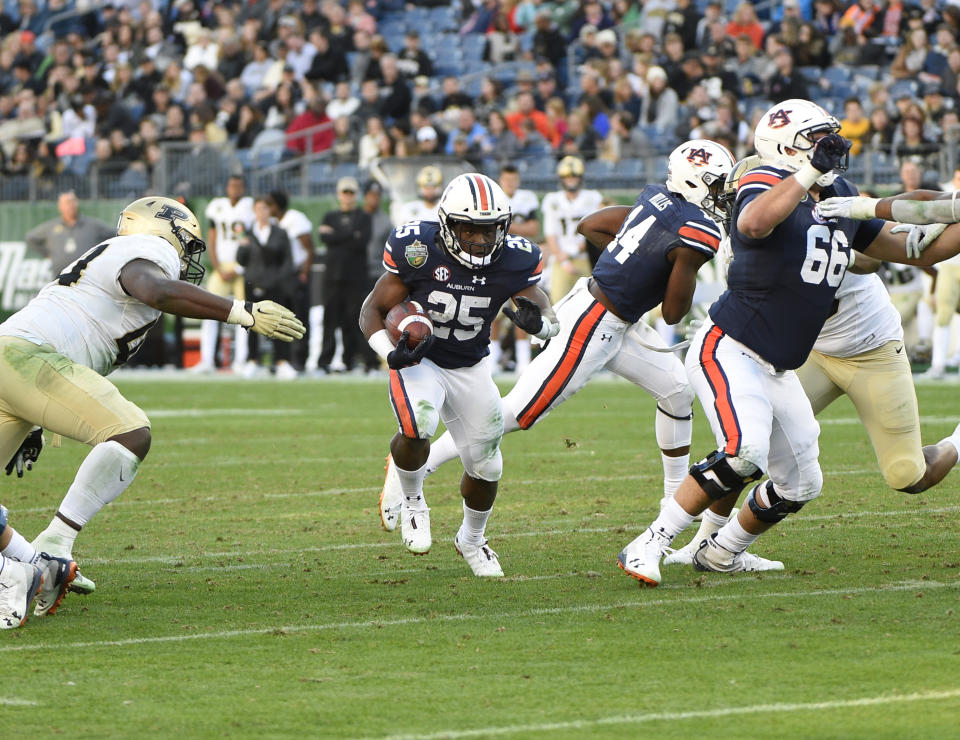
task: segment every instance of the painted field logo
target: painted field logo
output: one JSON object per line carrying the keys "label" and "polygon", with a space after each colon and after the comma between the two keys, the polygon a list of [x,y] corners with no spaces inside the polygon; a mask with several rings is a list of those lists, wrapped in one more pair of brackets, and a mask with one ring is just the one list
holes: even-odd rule
{"label": "painted field logo", "polygon": [[427,246],[417,239],[405,247],[405,257],[410,266],[417,268],[421,267],[426,262],[428,254]]}
{"label": "painted field logo", "polygon": [[38,293],[41,288],[53,279],[50,270],[50,263],[48,259],[37,256],[28,252],[25,242],[0,242],[0,320],[21,308]]}

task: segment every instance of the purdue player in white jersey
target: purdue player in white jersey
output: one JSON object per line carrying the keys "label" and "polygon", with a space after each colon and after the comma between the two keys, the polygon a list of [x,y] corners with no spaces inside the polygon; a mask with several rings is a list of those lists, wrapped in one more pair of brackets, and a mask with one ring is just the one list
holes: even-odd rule
{"label": "purdue player in white jersey", "polygon": [[590,275],[591,269],[587,242],[577,229],[580,220],[601,207],[603,199],[598,191],[581,189],[584,167],[579,157],[565,156],[558,165],[557,172],[563,189],[544,195],[541,208],[543,223],[545,253],[550,256],[549,270],[550,298],[553,303],[559,302],[573,287],[579,278]]}
{"label": "purdue player in white jersey", "polygon": [[[151,444],[150,423],[143,411],[129,401],[104,377],[131,357],[163,312],[242,326],[275,339],[290,341],[302,337],[303,326],[288,309],[269,301],[255,303],[221,297],[197,287],[204,273],[198,259],[205,248],[197,219],[186,207],[171,199],[151,196],[133,202],[121,212],[116,236],[92,247],[40,292],[28,305],[0,325],[0,459],[17,458],[31,443],[31,432],[36,426],[92,446],[49,526],[30,544],[15,532],[2,555],[28,564],[42,551],[69,560],[77,534],[100,509],[119,496],[131,483]],[[78,573],[71,589],[90,593],[96,584]],[[35,614],[49,608],[46,603],[38,602]]]}
{"label": "purdue player in white jersey", "polygon": [[443,188],[443,176],[441,171],[437,166],[429,165],[422,168],[418,174],[416,180],[419,197],[415,200],[397,204],[391,208],[391,219],[395,227],[414,220],[423,221],[436,221],[438,217],[438,207]]}
{"label": "purdue player in white jersey", "polygon": [[[238,265],[236,257],[240,242],[251,229],[254,221],[253,199],[245,194],[245,184],[242,176],[234,175],[229,177],[226,186],[226,196],[212,199],[204,213],[209,224],[208,235],[209,248],[208,253],[212,269],[206,288],[215,295],[231,297],[243,301],[245,297],[242,267]],[[215,368],[215,353],[220,327],[217,321],[203,321],[201,325],[200,362],[193,368],[199,372],[212,372]],[[238,326],[234,335],[233,370],[241,370],[247,359],[247,335]]]}

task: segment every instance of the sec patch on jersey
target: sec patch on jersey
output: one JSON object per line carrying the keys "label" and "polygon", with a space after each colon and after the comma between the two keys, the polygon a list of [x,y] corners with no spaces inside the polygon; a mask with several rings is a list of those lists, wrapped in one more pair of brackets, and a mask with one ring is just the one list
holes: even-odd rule
{"label": "sec patch on jersey", "polygon": [[409,332],[408,347],[413,349],[425,338],[433,333],[433,325],[420,304],[414,301],[405,301],[390,310],[386,316],[385,323],[391,341],[395,343],[399,342],[403,331]]}

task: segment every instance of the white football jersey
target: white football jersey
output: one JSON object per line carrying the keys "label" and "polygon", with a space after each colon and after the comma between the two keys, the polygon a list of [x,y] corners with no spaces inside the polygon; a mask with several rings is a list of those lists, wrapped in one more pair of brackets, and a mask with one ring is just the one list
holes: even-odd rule
{"label": "white football jersey", "polygon": [[312,224],[303,212],[293,209],[288,209],[278,224],[286,231],[290,242],[292,259],[294,267],[298,269],[303,265],[309,255],[300,240],[301,235],[311,235],[312,229]]}
{"label": "white football jersey", "polygon": [[532,191],[523,189],[518,189],[512,197],[508,196],[514,221],[518,222],[534,218],[539,207],[539,201],[536,195]]}
{"label": "white football jersey", "polygon": [[850,357],[876,348],[890,341],[903,341],[903,331],[899,313],[893,305],[883,281],[875,274],[862,275],[846,272],[834,298],[839,301],[837,312],[828,319],[821,331],[814,346],[815,350],[826,355],[836,357]]}
{"label": "white football jersey", "polygon": [[395,227],[396,227],[413,220],[428,221],[439,221],[438,213],[439,201],[431,207],[421,199],[395,205],[391,207],[391,219]]}
{"label": "white football jersey", "polygon": [[219,262],[235,263],[237,251],[243,234],[250,231],[254,222],[253,200],[250,196],[242,197],[236,204],[231,204],[228,198],[224,197],[215,198],[209,202],[204,216],[216,231],[216,254]]}
{"label": "white football jersey", "polygon": [[545,194],[541,207],[544,236],[554,236],[560,249],[571,257],[581,256],[586,250],[586,241],[577,231],[578,222],[584,217],[600,208],[603,200],[602,196],[597,190],[580,190],[572,200],[567,197],[567,193],[563,190]]}
{"label": "white football jersey", "polygon": [[121,269],[132,260],[144,259],[157,264],[169,279],[180,279],[181,263],[176,249],[162,238],[151,235],[131,235],[111,238],[89,250],[69,266],[22,309],[0,325],[0,335],[19,337],[40,345],[47,344],[76,363],[86,366],[103,375],[107,375],[136,352],[148,331],[160,316],[161,312],[128,295],[121,286],[119,280]]}

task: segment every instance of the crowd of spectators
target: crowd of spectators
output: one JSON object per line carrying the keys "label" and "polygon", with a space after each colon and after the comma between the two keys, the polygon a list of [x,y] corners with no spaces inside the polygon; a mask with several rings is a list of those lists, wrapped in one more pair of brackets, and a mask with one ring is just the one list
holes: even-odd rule
{"label": "crowd of spectators", "polygon": [[[460,3],[414,0],[406,5],[368,0],[121,0],[81,13],[76,0],[8,0],[0,17],[0,173],[53,179],[77,160],[134,191],[146,189],[167,142],[181,142],[195,173],[207,147],[230,142],[236,149],[279,148],[288,156],[322,153],[333,162],[367,166],[375,157],[449,154],[490,170],[505,161],[573,155],[614,162],[660,152],[689,135],[725,142],[738,156],[750,152],[754,118],[772,102],[798,96],[821,100],[842,120],[857,153],[874,148],[934,166],[943,136],[953,135],[960,103],[960,6],[938,0],[787,0],[772,3],[770,17],[759,18],[753,4],[687,0],[464,0]],[[446,56],[470,62],[451,47],[479,38],[486,65],[524,61],[519,73],[498,74],[496,66],[474,86],[460,83],[470,64],[454,70]],[[427,44],[412,19],[419,7],[446,8],[450,47]]]}

